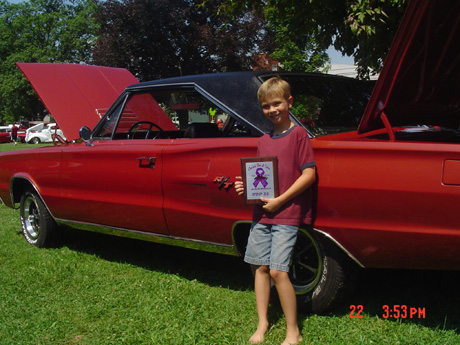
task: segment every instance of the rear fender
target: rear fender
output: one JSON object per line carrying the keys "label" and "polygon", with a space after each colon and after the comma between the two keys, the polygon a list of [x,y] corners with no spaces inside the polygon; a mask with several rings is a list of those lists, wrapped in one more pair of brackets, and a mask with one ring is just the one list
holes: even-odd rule
{"label": "rear fender", "polygon": [[[240,256],[244,256],[248,240],[248,238],[252,222],[250,221],[239,221],[234,224],[232,231],[233,244],[237,254]],[[318,241],[329,241],[333,245],[337,247],[342,253],[357,265],[362,268],[365,266],[355,258],[345,247],[329,234],[316,228],[312,227],[304,228]]]}
{"label": "rear fender", "polygon": [[312,236],[318,241],[329,241],[335,246],[340,249],[341,252],[352,261],[361,268],[365,268],[365,266],[350,253],[344,246],[328,233],[316,228],[311,228],[310,227]]}

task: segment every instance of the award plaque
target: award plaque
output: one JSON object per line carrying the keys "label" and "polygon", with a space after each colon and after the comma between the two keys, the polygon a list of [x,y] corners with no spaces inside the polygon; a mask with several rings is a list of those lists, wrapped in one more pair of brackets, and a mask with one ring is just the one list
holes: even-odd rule
{"label": "award plaque", "polygon": [[278,162],[277,157],[273,157],[268,157],[241,158],[242,177],[244,184],[244,198],[245,204],[257,204],[261,203],[260,198],[273,198],[279,196],[278,185]]}

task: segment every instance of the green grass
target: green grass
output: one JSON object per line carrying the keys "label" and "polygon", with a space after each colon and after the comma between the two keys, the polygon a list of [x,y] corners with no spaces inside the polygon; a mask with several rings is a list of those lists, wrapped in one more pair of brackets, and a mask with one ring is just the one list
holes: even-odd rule
{"label": "green grass", "polygon": [[34,145],[35,144],[21,143],[21,142],[16,145],[13,144],[15,143],[0,143],[0,152],[4,152],[8,151],[19,150],[23,149],[40,147],[49,146],[53,146],[53,143],[42,143]]}
{"label": "green grass", "polygon": [[[248,344],[247,340],[254,330],[257,320],[252,285],[252,277],[248,267],[238,258],[83,232],[68,231],[61,246],[51,249],[38,249],[26,243],[20,231],[18,212],[0,204],[0,344],[206,344]],[[328,315],[299,315],[299,323],[306,344],[460,344],[460,314],[459,310],[460,272],[402,271],[375,270],[363,272],[352,295]],[[270,307],[271,328],[263,344],[280,344],[284,338],[284,319],[280,309],[276,304]],[[425,317],[398,319],[383,319],[383,306],[396,304],[425,309]],[[361,318],[350,318],[350,305],[362,306]],[[17,144],[26,148],[32,145]]]}

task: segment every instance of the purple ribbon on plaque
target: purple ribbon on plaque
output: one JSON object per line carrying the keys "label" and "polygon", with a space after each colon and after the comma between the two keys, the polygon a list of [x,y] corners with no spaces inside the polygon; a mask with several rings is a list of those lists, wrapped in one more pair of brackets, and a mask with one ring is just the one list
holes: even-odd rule
{"label": "purple ribbon on plaque", "polygon": [[264,189],[268,184],[267,179],[267,177],[263,176],[265,173],[265,172],[262,168],[258,168],[256,171],[256,176],[253,183],[254,187],[257,187],[259,183],[261,183]]}

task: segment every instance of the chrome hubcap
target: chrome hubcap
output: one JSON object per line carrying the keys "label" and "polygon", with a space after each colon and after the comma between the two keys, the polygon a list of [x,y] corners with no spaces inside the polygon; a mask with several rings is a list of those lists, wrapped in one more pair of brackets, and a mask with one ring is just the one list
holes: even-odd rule
{"label": "chrome hubcap", "polygon": [[321,277],[322,269],[321,251],[316,241],[306,231],[301,229],[298,234],[297,242],[294,251],[291,263],[290,277],[296,293],[301,294],[307,293],[316,287]]}
{"label": "chrome hubcap", "polygon": [[25,202],[24,205],[23,223],[24,229],[27,233],[28,237],[32,239],[37,239],[39,235],[40,231],[40,219],[37,206],[34,199],[32,197],[28,197]]}

